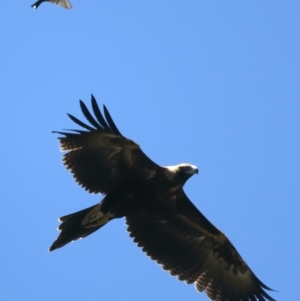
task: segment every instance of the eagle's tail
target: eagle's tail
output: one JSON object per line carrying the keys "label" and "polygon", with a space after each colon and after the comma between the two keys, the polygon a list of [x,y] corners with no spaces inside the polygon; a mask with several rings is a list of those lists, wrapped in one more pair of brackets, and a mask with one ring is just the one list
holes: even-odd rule
{"label": "eagle's tail", "polygon": [[57,228],[61,232],[48,251],[52,251],[65,245],[70,242],[87,236],[94,232],[103,226],[109,221],[115,217],[112,213],[103,214],[101,211],[101,203],[77,212],[59,218],[59,221],[63,223]]}
{"label": "eagle's tail", "polygon": [[47,1],[63,7],[67,9],[71,9],[72,7],[71,3],[67,0],[39,0],[32,5],[30,6],[36,9],[38,8],[40,4]]}

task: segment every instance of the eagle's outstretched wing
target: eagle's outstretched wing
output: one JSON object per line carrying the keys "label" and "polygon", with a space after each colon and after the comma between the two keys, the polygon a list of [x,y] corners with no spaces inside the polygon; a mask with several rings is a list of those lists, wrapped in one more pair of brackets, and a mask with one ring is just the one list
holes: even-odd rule
{"label": "eagle's outstretched wing", "polygon": [[181,190],[176,197],[176,208],[163,208],[150,211],[136,210],[126,217],[126,221],[130,235],[139,246],[154,260],[161,264],[164,270],[168,270],[170,274],[178,277],[178,279],[189,283],[194,283],[198,291],[205,291],[210,299],[217,301],[263,301],[265,300],[276,301],[263,290],[270,290],[267,286],[262,283],[254,274],[225,235],[212,225],[198,210]]}
{"label": "eagle's outstretched wing", "polygon": [[84,103],[80,101],[81,109],[84,115],[91,125],[87,125],[72,115],[68,114],[72,121],[86,130],[69,130],[69,132],[54,132],[65,136],[59,138],[61,150],[67,152],[63,157],[63,162],[66,168],[70,170],[78,184],[90,192],[95,193],[106,193],[127,183],[144,179],[163,168],[156,164],[144,154],[139,145],[123,136],[114,123],[106,107],[104,105],[104,117],[101,112],[93,95],[91,101],[94,114],[96,119],[92,116]]}

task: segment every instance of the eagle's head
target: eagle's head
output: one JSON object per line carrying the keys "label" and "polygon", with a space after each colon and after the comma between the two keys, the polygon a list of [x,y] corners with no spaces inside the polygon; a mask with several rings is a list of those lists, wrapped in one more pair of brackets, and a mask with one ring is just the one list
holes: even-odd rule
{"label": "eagle's head", "polygon": [[173,182],[178,183],[184,184],[189,178],[195,174],[198,174],[198,168],[194,165],[193,165],[186,163],[181,163],[181,164],[174,166],[167,166],[168,174],[167,176],[169,180]]}

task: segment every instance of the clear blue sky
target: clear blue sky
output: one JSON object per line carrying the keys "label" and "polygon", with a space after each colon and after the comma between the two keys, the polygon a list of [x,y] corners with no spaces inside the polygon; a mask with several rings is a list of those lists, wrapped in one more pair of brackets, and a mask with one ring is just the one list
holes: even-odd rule
{"label": "clear blue sky", "polygon": [[134,244],[126,231],[124,220],[114,221],[86,239],[78,241],[50,254],[47,250],[57,235],[58,217],[93,205],[101,199],[101,195],[90,195],[78,186],[63,167],[56,137],[51,131],[77,127],[66,116],[66,111],[83,119],[79,107],[79,98],[89,103],[92,92],[100,104],[106,104],[121,132],[141,145],[142,149],[159,164],[166,165],[188,162],[199,166],[200,174],[191,178],[184,189],[189,197],[210,220],[227,235],[256,275],[269,286],[280,292],[270,294],[277,300],[295,300],[299,285],[300,173],[300,1],[175,1],[125,1],[71,0],[74,8],[70,11],[45,2],[37,11],[29,7],[35,0],[5,1],[0,12],[1,44],[0,69],[1,191],[1,263],[0,282],[1,300],[51,301],[56,300],[173,300],[208,300],[205,294],[198,294],[192,285],[186,285],[171,277],[152,261]]}

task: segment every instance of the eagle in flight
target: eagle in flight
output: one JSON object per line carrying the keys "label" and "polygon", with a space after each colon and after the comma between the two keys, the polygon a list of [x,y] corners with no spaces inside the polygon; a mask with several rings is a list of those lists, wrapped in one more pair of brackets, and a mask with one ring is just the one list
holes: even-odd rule
{"label": "eagle in flight", "polygon": [[53,3],[59,6],[63,7],[67,9],[71,9],[72,7],[71,3],[67,0],[39,0],[32,5],[30,6],[36,9],[38,8],[40,4],[44,2],[48,2]]}
{"label": "eagle in flight", "polygon": [[69,114],[70,119],[85,130],[71,130],[56,133],[60,134],[59,140],[61,150],[65,153],[63,157],[63,163],[70,171],[78,184],[91,193],[100,193],[105,195],[101,202],[84,210],[64,216],[59,219],[61,223],[58,229],[61,231],[49,250],[52,251],[74,240],[85,237],[96,231],[115,218],[125,217],[128,231],[135,242],[148,255],[172,275],[189,284],[193,283],[199,292],[205,291],[209,299],[217,301],[276,301],[264,290],[272,290],[257,278],[225,235],[216,228],[195,206],[189,199],[183,189],[185,182],[198,171],[196,166],[185,163],[174,166],[159,166],[148,157],[141,149],[139,145],[121,134],[105,106],[102,114],[94,97],[92,96],[91,101],[94,118],[84,103],[80,101],[81,109],[90,126]]}

